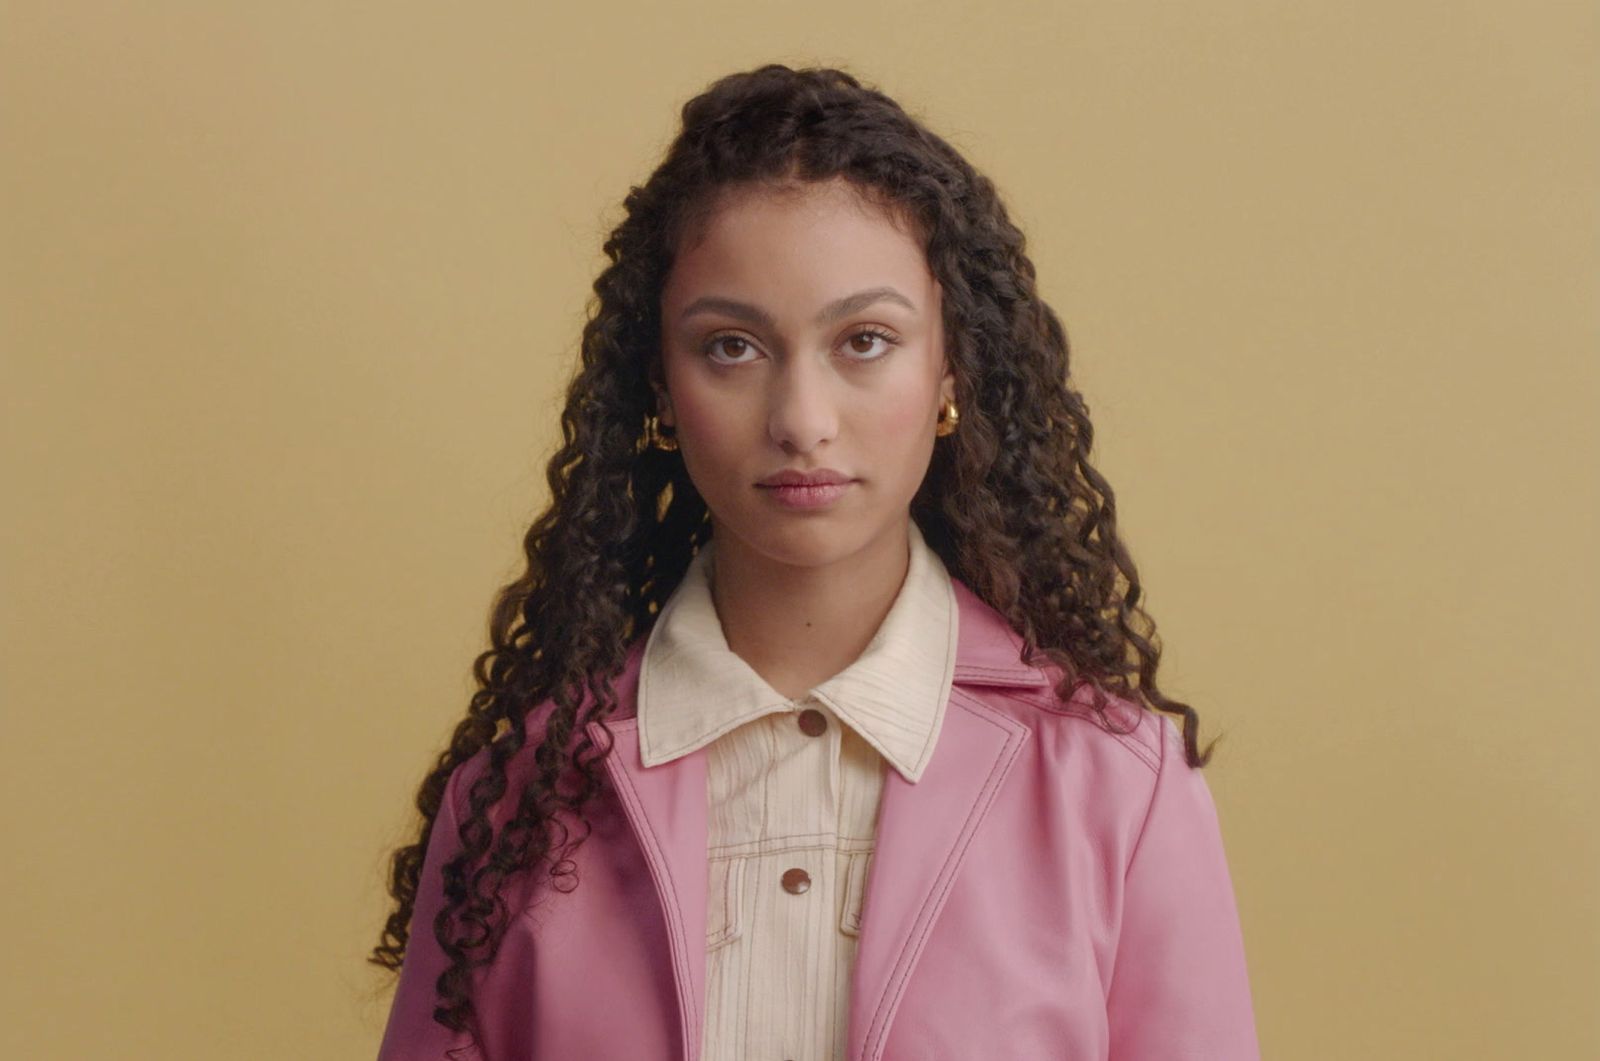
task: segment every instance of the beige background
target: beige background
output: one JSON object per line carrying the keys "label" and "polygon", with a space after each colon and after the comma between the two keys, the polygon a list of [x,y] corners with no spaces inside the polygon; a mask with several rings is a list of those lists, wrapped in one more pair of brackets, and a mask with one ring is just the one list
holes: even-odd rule
{"label": "beige background", "polygon": [[384,859],[410,828],[413,787],[466,704],[492,592],[517,570],[519,532],[543,502],[543,474],[603,235],[674,131],[679,105],[717,75],[769,60],[838,62],[902,100],[996,180],[1029,238],[1044,294],[1065,319],[1107,473],[1167,647],[1164,681],[1225,738],[1211,771],[1241,908],[1264,1055],[1273,1059],[1600,1057],[1600,847],[1597,838],[1596,402],[1600,402],[1600,16],[1594,3],[1279,3],[627,5],[71,4],[6,4],[0,55],[5,475],[3,993],[0,1056],[38,1058],[352,1058],[375,1052],[388,1005],[384,973],[362,962],[384,915]]}

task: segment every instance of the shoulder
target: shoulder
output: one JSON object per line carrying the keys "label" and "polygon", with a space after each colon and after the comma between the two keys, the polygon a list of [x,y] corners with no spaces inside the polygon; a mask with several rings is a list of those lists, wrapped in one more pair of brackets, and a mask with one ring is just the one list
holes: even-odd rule
{"label": "shoulder", "polygon": [[[541,784],[534,752],[544,742],[550,718],[558,706],[554,697],[548,695],[523,714],[524,740],[521,749],[505,761],[506,788],[496,801],[490,816],[497,825],[508,818],[522,791],[537,783]],[[606,716],[607,722],[624,721],[636,717],[637,690],[646,634],[640,634],[625,646],[622,669],[606,686],[615,704]],[[458,817],[465,817],[474,785],[491,772],[492,746],[486,746],[455,766],[444,793]],[[577,784],[576,768],[570,760],[590,738],[587,726],[580,722],[573,727],[564,744],[563,785]],[[594,688],[586,683],[580,688],[576,719],[585,719],[595,701]]]}
{"label": "shoulder", "polygon": [[[1028,813],[1073,823],[1065,832],[1090,839],[1095,848],[1117,864],[1126,865],[1161,792],[1192,792],[1205,784],[1199,772],[1188,769],[1180,730],[1172,718],[1131,698],[1105,689],[1080,684],[1068,697],[1059,696],[1049,684],[1021,687],[990,686],[964,690],[978,702],[968,710],[981,710],[1022,736],[1010,785],[1030,808]],[[1094,709],[1097,692],[1102,710]]]}
{"label": "shoulder", "polygon": [[1053,684],[1025,687],[995,687],[967,690],[987,706],[1022,724],[1047,752],[1126,773],[1149,783],[1174,756],[1183,757],[1182,735],[1171,716],[1153,710],[1129,697],[1082,680],[1066,698],[1058,694],[1053,686],[1062,676],[1053,666],[1046,671]]}

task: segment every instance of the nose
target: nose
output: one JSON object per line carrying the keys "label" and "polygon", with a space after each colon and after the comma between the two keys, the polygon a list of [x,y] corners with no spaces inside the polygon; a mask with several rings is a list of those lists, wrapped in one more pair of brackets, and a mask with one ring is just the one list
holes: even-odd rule
{"label": "nose", "polygon": [[839,381],[834,373],[809,358],[795,357],[788,360],[782,371],[774,376],[769,397],[769,435],[780,447],[797,452],[806,452],[835,436],[838,432],[840,397],[838,391]]}

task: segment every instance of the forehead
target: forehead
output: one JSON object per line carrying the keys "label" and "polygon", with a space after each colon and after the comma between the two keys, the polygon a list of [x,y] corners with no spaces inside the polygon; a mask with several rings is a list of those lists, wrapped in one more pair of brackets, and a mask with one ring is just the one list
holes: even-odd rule
{"label": "forehead", "polygon": [[866,192],[841,176],[821,181],[787,181],[730,185],[716,190],[686,246],[698,242],[716,228],[762,221],[770,222],[785,218],[804,223],[836,221],[903,229],[902,219],[891,209],[869,196]]}
{"label": "forehead", "polygon": [[707,284],[761,286],[780,283],[792,291],[797,281],[808,287],[832,288],[853,283],[887,282],[924,289],[933,282],[920,241],[904,218],[878,204],[842,179],[778,187],[746,186],[722,190],[700,221],[685,232],[663,295],[663,302],[685,297]]}

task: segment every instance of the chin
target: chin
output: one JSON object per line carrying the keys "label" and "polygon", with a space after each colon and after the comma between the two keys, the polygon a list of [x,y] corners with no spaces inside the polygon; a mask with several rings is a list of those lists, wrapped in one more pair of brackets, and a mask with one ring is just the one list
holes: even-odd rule
{"label": "chin", "polygon": [[844,518],[810,517],[773,519],[766,515],[735,533],[745,546],[774,562],[794,567],[822,567],[851,556],[870,542],[876,533],[876,527],[857,513]]}

